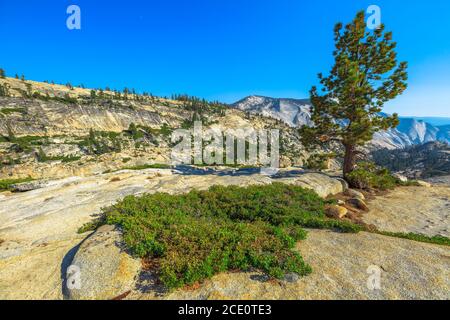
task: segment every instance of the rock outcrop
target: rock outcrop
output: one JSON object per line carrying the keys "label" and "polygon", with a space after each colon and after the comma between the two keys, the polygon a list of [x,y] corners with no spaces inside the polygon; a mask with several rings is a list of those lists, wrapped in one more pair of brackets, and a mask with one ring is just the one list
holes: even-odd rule
{"label": "rock outcrop", "polygon": [[[427,244],[362,232],[358,234],[344,234],[321,230],[309,230],[308,238],[298,244],[297,249],[314,271],[308,276],[280,282],[269,281],[263,274],[255,272],[224,273],[215,276],[195,289],[179,290],[169,294],[162,294],[153,290],[144,291],[136,290],[126,298],[130,299],[178,299],[221,300],[232,299],[255,300],[309,300],[320,299],[342,300],[427,299],[437,299],[446,300],[450,299],[450,254],[447,247]],[[380,285],[379,289],[369,285],[372,277],[380,274]],[[143,287],[154,288],[153,279],[142,284]]]}
{"label": "rock outcrop", "polygon": [[369,209],[365,201],[360,198],[350,198],[352,199],[348,199],[347,202],[348,203],[358,209],[365,211],[369,211]]}
{"label": "rock outcrop", "polygon": [[348,211],[349,210],[344,207],[336,205],[332,205],[327,207],[326,208],[326,215],[331,218],[341,219],[345,217],[347,215]]}
{"label": "rock outcrop", "polygon": [[349,189],[345,191],[345,194],[350,197],[359,199],[364,201],[365,199],[365,197],[363,193],[359,191],[353,189]]}
{"label": "rock outcrop", "polygon": [[[328,196],[340,193],[345,191],[344,186],[339,179],[333,178],[325,174],[317,173],[309,173],[305,174],[301,174],[294,179],[290,178],[286,178],[274,179],[276,181],[294,184],[307,189],[313,190],[320,196],[324,198]],[[283,176],[283,174],[280,175]]]}
{"label": "rock outcrop", "polygon": [[[223,174],[217,173],[195,174],[188,172],[173,173],[169,170],[124,171],[83,178],[78,177],[51,182],[43,188],[24,193],[0,195],[0,299],[62,299],[66,287],[62,280],[72,262],[96,258],[85,265],[92,267],[101,261],[109,261],[103,270],[113,270],[118,259],[104,260],[104,255],[117,257],[124,253],[110,241],[119,235],[114,232],[104,239],[94,236],[84,241],[87,236],[76,233],[79,227],[92,220],[102,207],[110,205],[129,194],[141,194],[147,192],[166,192],[175,193],[186,192],[193,188],[205,189],[214,184],[233,185],[267,184],[272,181],[310,184],[337,181],[341,189],[333,182],[325,189],[321,186],[324,195],[332,190],[344,190],[339,180],[303,173],[281,172],[279,177],[274,179],[257,174]],[[155,299],[346,299],[449,299],[449,256],[447,247],[416,242],[367,233],[345,234],[310,229],[308,239],[299,243],[298,248],[307,263],[313,266],[313,274],[303,278],[290,277],[281,282],[267,282],[260,273],[242,273],[220,274],[195,289],[175,291],[169,294],[160,291],[153,275],[141,274],[137,284],[126,298]],[[405,187],[370,202],[371,211],[363,216],[366,223],[373,223],[381,230],[425,233],[431,235],[441,234],[448,236],[448,213],[449,186],[430,187]],[[372,291],[367,288],[368,270],[372,265],[381,268],[381,290]],[[126,285],[103,296],[99,292],[109,292],[96,289],[94,296],[88,293],[82,297],[111,299],[117,291],[120,296],[130,285]],[[118,273],[125,277],[123,284],[129,284],[134,281],[136,268],[131,267],[127,273]],[[107,279],[97,283],[97,288],[107,288],[111,283]],[[98,266],[99,280],[107,274]],[[426,228],[426,220],[433,222],[434,228]],[[137,266],[130,260],[131,266]]]}
{"label": "rock outcrop", "polygon": [[399,187],[383,196],[377,197],[369,202],[370,211],[363,218],[363,222],[374,225],[380,230],[392,232],[416,233],[431,236],[439,235],[447,237],[450,237],[450,189],[448,186],[450,182],[447,176],[446,184],[435,186],[429,188],[423,187]]}
{"label": "rock outcrop", "polygon": [[20,183],[11,185],[10,187],[10,191],[15,192],[27,192],[45,187],[46,186],[48,182],[44,180],[39,180],[41,181],[33,181]]}
{"label": "rock outcrop", "polygon": [[122,237],[122,232],[113,226],[106,225],[101,227],[92,235],[83,241],[74,258],[69,269],[75,270],[80,274],[67,276],[66,282],[75,276],[77,277],[71,285],[68,285],[67,294],[68,298],[74,300],[110,300],[132,290],[141,268],[141,264],[140,259],[134,258],[126,252]]}
{"label": "rock outcrop", "polygon": [[[78,245],[89,235],[81,235],[76,232],[85,223],[92,221],[103,207],[109,206],[129,195],[138,195],[144,193],[167,192],[174,194],[187,192],[193,188],[206,189],[213,185],[236,185],[245,186],[257,184],[269,184],[275,181],[280,182],[307,185],[325,195],[336,192],[342,192],[343,188],[339,181],[325,175],[281,170],[279,177],[273,178],[254,172],[238,171],[220,172],[187,169],[178,171],[150,169],[138,171],[127,170],[87,177],[73,177],[49,182],[45,187],[24,193],[0,194],[0,248],[0,299],[62,299],[64,286],[61,280],[65,277]],[[114,253],[118,252],[116,248],[111,247]],[[108,294],[102,298],[109,298]]]}

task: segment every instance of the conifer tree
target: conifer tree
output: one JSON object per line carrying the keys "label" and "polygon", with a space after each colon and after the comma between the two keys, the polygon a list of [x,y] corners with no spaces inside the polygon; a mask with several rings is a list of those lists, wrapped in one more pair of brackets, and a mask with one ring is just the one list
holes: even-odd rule
{"label": "conifer tree", "polygon": [[373,133],[395,127],[399,124],[398,115],[384,116],[380,114],[385,103],[403,93],[407,86],[407,62],[397,62],[396,43],[392,39],[392,33],[385,31],[384,24],[372,31],[366,30],[365,15],[363,11],[357,14],[353,21],[344,27],[341,23],[336,24],[334,31],[335,49],[333,53],[335,63],[327,77],[319,73],[321,88],[313,87],[310,92],[312,119],[314,123],[314,127],[305,127],[301,129],[302,141],[306,147],[310,148],[335,142],[340,143],[345,150],[343,172],[345,177],[355,169],[358,152],[358,147],[363,146],[373,138]]}

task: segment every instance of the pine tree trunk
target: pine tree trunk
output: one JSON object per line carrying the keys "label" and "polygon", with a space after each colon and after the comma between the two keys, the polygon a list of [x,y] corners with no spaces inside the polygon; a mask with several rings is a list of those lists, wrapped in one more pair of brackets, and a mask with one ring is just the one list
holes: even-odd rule
{"label": "pine tree trunk", "polygon": [[348,174],[355,170],[356,163],[356,159],[355,146],[353,145],[345,145],[345,150],[344,163],[343,170],[344,178],[348,179],[346,178]]}

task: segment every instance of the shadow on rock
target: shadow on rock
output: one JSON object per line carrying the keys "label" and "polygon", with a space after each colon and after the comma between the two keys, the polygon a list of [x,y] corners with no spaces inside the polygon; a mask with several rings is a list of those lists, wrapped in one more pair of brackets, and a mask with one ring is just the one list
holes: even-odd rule
{"label": "shadow on rock", "polygon": [[168,292],[167,288],[161,283],[155,273],[156,272],[144,270],[139,274],[138,280],[136,282],[135,290],[139,291],[139,292],[144,294],[153,293],[157,297],[161,297]]}

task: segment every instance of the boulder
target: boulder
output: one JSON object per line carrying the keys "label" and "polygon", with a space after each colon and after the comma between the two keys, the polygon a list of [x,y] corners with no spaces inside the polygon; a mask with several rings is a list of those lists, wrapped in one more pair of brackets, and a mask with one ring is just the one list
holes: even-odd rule
{"label": "boulder", "polygon": [[284,280],[285,281],[289,283],[295,283],[299,281],[300,277],[297,273],[289,273],[285,275]]}
{"label": "boulder", "polygon": [[[321,197],[325,198],[331,195],[335,195],[344,191],[344,186],[340,181],[325,174],[317,173],[307,173],[294,178],[294,184],[305,188],[313,190]],[[288,179],[277,179],[278,182],[293,183]]]}
{"label": "boulder", "polygon": [[345,195],[350,196],[348,197],[356,198],[361,200],[365,200],[365,196],[359,191],[353,189],[349,189],[345,191]]}
{"label": "boulder", "polygon": [[[103,300],[112,299],[125,293],[133,289],[136,280],[141,270],[141,260],[134,258],[125,252],[122,240],[122,232],[113,226],[102,226],[91,236],[84,241],[75,255],[71,264],[68,270],[67,281],[66,285],[68,298],[72,300]],[[69,270],[78,270],[79,276],[79,285],[70,282],[73,274],[69,274]]]}
{"label": "boulder", "polygon": [[408,178],[398,173],[394,173],[393,175],[392,173],[392,176],[402,182],[408,182]]}
{"label": "boulder", "polygon": [[337,180],[342,184],[343,190],[344,191],[345,191],[349,189],[349,185],[347,181],[345,179],[341,178],[334,178]]}
{"label": "boulder", "polygon": [[341,219],[347,215],[348,211],[345,207],[340,206],[336,205],[326,206],[326,215],[331,218],[334,218]]}
{"label": "boulder", "polygon": [[281,155],[280,158],[280,168],[290,168],[292,166],[292,162],[291,159],[285,156]]}
{"label": "boulder", "polygon": [[42,188],[46,186],[48,184],[44,181],[29,181],[31,182],[27,182],[15,184],[11,185],[11,191],[14,192],[26,192]]}
{"label": "boulder", "polygon": [[347,200],[348,203],[357,208],[364,211],[369,211],[369,209],[366,203],[362,200],[358,198],[354,198]]}

